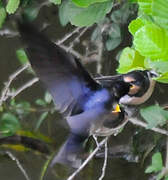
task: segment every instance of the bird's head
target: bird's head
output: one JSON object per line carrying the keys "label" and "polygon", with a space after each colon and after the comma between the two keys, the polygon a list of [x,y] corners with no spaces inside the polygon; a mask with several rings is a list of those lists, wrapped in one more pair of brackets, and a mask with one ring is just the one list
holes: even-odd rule
{"label": "bird's head", "polygon": [[146,70],[147,71],[136,70],[123,75],[123,81],[130,84],[131,85],[127,95],[123,96],[120,100],[120,103],[124,104],[137,105],[142,103],[146,101],[151,95],[154,89],[155,83],[155,82],[152,78],[156,77],[157,75],[155,72]]}

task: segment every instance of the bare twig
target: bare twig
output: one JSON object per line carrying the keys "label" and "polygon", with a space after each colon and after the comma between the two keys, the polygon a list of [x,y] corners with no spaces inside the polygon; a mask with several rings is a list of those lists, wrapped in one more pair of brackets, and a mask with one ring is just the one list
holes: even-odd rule
{"label": "bare twig", "polygon": [[166,139],[166,154],[165,165],[165,169],[168,170],[168,136]]}
{"label": "bare twig", "polygon": [[25,170],[22,166],[19,161],[11,152],[7,151],[6,150],[6,154],[14,161],[15,161],[18,167],[21,171],[26,179],[26,180],[30,180],[30,177],[29,179],[28,175]]}
{"label": "bare twig", "polygon": [[99,145],[98,140],[97,141],[97,137],[94,133],[92,136],[94,139],[98,148]]}
{"label": "bare twig", "polygon": [[11,75],[10,75],[9,79],[5,84],[5,86],[3,90],[2,91],[0,99],[0,107],[5,100],[6,102],[7,97],[8,99],[9,90],[10,92],[9,88],[11,84],[16,77],[31,65],[27,64],[25,65],[24,66],[20,68],[15,72]]}
{"label": "bare twig", "polygon": [[[148,128],[148,124],[139,120],[136,118],[130,118],[129,121],[134,124],[145,128]],[[168,136],[168,131],[165,130],[160,128],[155,127],[150,129],[150,130],[157,132],[164,135]]]}
{"label": "bare twig", "polygon": [[107,139],[104,145],[105,146],[105,150],[104,154],[105,152],[104,163],[102,169],[102,173],[99,179],[100,180],[102,180],[104,178],[107,165],[108,149],[107,143],[108,137],[105,138]]}
{"label": "bare twig", "polygon": [[100,142],[98,147],[95,148],[95,149],[88,157],[76,171],[70,176],[69,177],[67,180],[71,180],[84,168],[93,157],[97,152],[99,150],[99,146],[100,147],[106,143],[107,142],[107,138],[104,139]]}
{"label": "bare twig", "polygon": [[77,28],[75,28],[74,31],[71,32],[65,36],[64,37],[63,39],[57,41],[56,44],[61,45],[62,44],[72,36],[73,34],[78,33],[81,28],[79,27]]}
{"label": "bare twig", "polygon": [[11,93],[8,95],[12,97],[10,98],[14,98],[15,97],[23,91],[29,87],[30,87],[34,84],[39,81],[39,78],[36,77],[26,83],[15,91],[14,93]]}
{"label": "bare twig", "polygon": [[103,44],[101,41],[98,46],[98,59],[97,63],[98,61],[97,66],[97,73],[100,74],[101,74],[102,70],[102,60],[103,48]]}
{"label": "bare twig", "polygon": [[89,28],[90,27],[87,27],[85,28],[81,31],[77,37],[75,37],[75,38],[70,44],[68,48],[68,52],[69,51],[72,49],[76,42],[78,42],[80,38]]}
{"label": "bare twig", "polygon": [[[72,49],[69,51],[69,52],[76,57],[82,60],[83,58],[84,60],[84,56],[83,56],[79,53],[76,51]],[[68,52],[68,47],[64,45],[59,45],[60,47],[64,49],[64,50]]]}

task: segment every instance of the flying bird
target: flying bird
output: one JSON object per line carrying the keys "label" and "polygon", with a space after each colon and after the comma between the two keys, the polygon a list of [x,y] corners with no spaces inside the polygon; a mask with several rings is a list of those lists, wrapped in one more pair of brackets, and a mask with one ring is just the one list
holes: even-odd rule
{"label": "flying bird", "polygon": [[[70,134],[67,140],[61,148],[57,156],[53,159],[52,164],[58,162],[66,164],[69,164],[74,167],[78,166],[80,164],[73,157],[83,150],[83,144],[90,134],[100,131],[100,135],[109,135],[109,133],[102,133],[101,129],[111,127],[109,128],[117,126],[113,123],[117,119],[113,114],[118,113],[119,119],[125,119],[125,112],[119,108],[119,101],[124,104],[130,103],[129,98],[136,97],[142,97],[144,92],[141,88],[141,80],[149,78],[139,70],[135,72],[136,76],[134,76],[134,72],[123,75],[116,76],[112,78],[99,79],[95,80],[82,65],[81,61],[51,41],[42,33],[35,28],[32,24],[19,22],[18,27],[23,42],[27,45],[26,50],[30,63],[36,74],[47,89],[51,94],[56,108],[63,116],[67,121],[70,128]],[[145,91],[148,91],[150,85],[142,84],[146,87]],[[145,98],[139,103],[132,101],[132,104],[139,104],[148,98]],[[139,79],[142,73],[143,77]]]}

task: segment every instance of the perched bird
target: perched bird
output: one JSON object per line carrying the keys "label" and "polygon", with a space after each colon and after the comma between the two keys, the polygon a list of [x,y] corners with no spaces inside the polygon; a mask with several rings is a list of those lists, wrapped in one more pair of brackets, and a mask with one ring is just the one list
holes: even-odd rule
{"label": "perched bird", "polygon": [[130,83],[131,85],[131,87],[128,93],[120,98],[119,102],[120,104],[129,105],[138,105],[143,103],[148,100],[150,96],[151,96],[155,86],[155,80],[151,78],[157,77],[157,76],[156,72],[152,71],[145,70],[145,71],[140,70],[136,70],[125,74],[112,76],[105,76],[96,78],[96,80],[97,80],[102,84],[110,85],[110,83],[114,83],[114,81],[119,80]]}

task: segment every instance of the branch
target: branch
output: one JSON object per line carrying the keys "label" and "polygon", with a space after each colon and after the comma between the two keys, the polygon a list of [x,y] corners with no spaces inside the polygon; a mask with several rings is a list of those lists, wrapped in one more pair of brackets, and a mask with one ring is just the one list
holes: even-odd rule
{"label": "branch", "polygon": [[81,31],[77,37],[75,37],[75,38],[70,44],[68,48],[68,52],[69,51],[72,49],[76,42],[79,42],[80,37],[91,27],[87,27],[85,28]]}
{"label": "branch", "polygon": [[74,31],[71,32],[66,35],[64,36],[66,37],[64,37],[60,40],[57,41],[56,44],[61,45],[62,44],[72,36],[73,34],[78,33],[81,28],[79,27],[77,28],[75,28]]}
{"label": "branch", "polygon": [[39,78],[36,77],[26,83],[15,91],[14,93],[9,93],[8,96],[10,96],[12,98],[16,97],[16,96],[29,87],[30,87],[34,84],[39,81]]}
{"label": "branch", "polygon": [[5,86],[3,90],[2,91],[0,99],[0,106],[1,106],[3,102],[7,100],[9,96],[8,95],[10,91],[9,87],[10,87],[11,84],[19,74],[20,74],[31,65],[29,64],[27,64],[17,70],[11,75],[10,74],[9,79],[5,84]]}
{"label": "branch", "polygon": [[71,180],[83,169],[94,156],[96,154],[100,147],[106,143],[108,138],[103,139],[99,144],[98,147],[95,148],[95,149],[88,157],[76,171],[70,176],[69,177],[67,180]]}
{"label": "branch", "polygon": [[7,151],[6,152],[6,153],[12,160],[16,162],[17,165],[23,174],[26,179],[26,180],[30,180],[30,179],[27,174],[25,170],[22,166],[19,161],[11,152]]}
{"label": "branch", "polygon": [[[129,120],[131,123],[145,128],[148,129],[148,124],[139,120],[136,118],[130,118]],[[158,133],[168,136],[168,131],[165,130],[160,128],[155,127],[150,129],[151,130]]]}
{"label": "branch", "polygon": [[97,63],[98,61],[97,66],[97,73],[100,74],[101,74],[102,70],[102,61],[103,57],[102,59],[103,49],[103,43],[101,42],[99,42],[98,49],[98,58]]}
{"label": "branch", "polygon": [[[102,169],[102,173],[99,179],[100,180],[102,180],[104,178],[107,165],[107,161],[108,153],[107,140],[104,145],[105,146],[105,150],[104,154],[105,152],[104,163]],[[108,137],[105,138],[108,140]]]}

